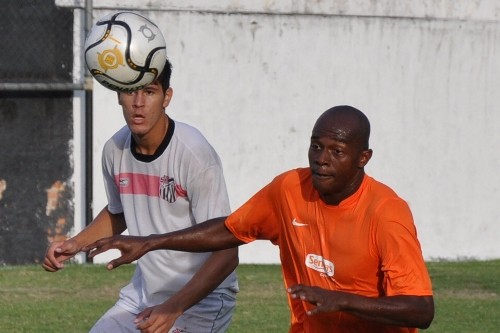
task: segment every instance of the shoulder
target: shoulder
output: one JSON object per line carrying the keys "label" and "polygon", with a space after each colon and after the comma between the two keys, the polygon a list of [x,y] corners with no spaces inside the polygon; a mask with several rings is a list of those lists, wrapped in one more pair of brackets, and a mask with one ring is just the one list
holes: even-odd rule
{"label": "shoulder", "polygon": [[370,193],[370,197],[381,201],[390,200],[399,200],[404,201],[391,187],[383,183],[368,175],[365,175],[365,178],[363,182],[362,186],[369,195]]}
{"label": "shoulder", "polygon": [[412,214],[408,203],[402,198],[389,186],[366,175],[366,182],[365,187],[368,201],[371,203],[373,211],[375,212],[379,220],[394,221],[403,221],[412,222]]}
{"label": "shoulder", "polygon": [[275,177],[269,185],[273,187],[279,189],[282,193],[286,191],[287,192],[293,191],[295,189],[303,189],[305,185],[307,187],[312,187],[310,168],[296,168],[284,172]]}
{"label": "shoulder", "polygon": [[176,146],[177,149],[182,150],[184,157],[190,157],[194,160],[206,163],[207,162],[215,163],[219,164],[219,159],[218,154],[202,133],[196,128],[188,124],[177,121],[175,121],[175,131],[174,131],[172,144]]}
{"label": "shoulder", "polygon": [[118,149],[123,150],[126,144],[129,140],[131,134],[129,128],[126,126],[124,126],[114,134],[104,145],[103,152],[107,152],[111,150]]}
{"label": "shoulder", "polygon": [[310,174],[311,176],[310,169],[308,168],[295,168],[297,169],[292,169],[284,172],[280,174],[274,178],[274,181],[278,182],[289,183],[300,183],[306,180],[310,179]]}
{"label": "shoulder", "polygon": [[193,141],[194,142],[199,141],[208,143],[208,142],[202,133],[196,128],[190,125],[176,120],[171,120],[175,122],[175,130],[174,134],[177,136],[187,140]]}

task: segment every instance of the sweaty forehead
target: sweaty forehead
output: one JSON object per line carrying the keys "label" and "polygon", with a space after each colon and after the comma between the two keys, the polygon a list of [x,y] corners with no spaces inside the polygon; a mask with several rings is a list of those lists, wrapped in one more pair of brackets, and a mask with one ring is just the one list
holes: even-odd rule
{"label": "sweaty forehead", "polygon": [[319,129],[314,128],[312,134],[312,138],[318,139],[321,138],[325,138],[337,141],[345,142],[350,141],[351,136],[351,132],[345,129],[337,128],[336,129],[332,128],[317,128]]}
{"label": "sweaty forehead", "polygon": [[315,125],[312,132],[312,137],[327,137],[334,140],[348,142],[356,136],[356,124],[352,122],[353,121],[345,118],[325,117],[319,119]]}

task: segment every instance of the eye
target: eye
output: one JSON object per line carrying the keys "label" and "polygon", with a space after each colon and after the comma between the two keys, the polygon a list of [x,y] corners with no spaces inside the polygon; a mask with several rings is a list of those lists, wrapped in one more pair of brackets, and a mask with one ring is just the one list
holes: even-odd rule
{"label": "eye", "polygon": [[320,145],[319,145],[316,143],[311,143],[310,145],[310,149],[316,151],[321,149]]}
{"label": "eye", "polygon": [[335,154],[337,156],[342,156],[344,155],[344,151],[343,150],[339,148],[336,148],[332,150],[333,154]]}

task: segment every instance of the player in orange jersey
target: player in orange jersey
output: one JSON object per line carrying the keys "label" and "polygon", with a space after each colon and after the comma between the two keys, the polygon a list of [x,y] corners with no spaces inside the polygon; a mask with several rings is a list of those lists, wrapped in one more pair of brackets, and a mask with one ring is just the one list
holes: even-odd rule
{"label": "player in orange jersey", "polygon": [[365,174],[364,167],[373,155],[369,145],[370,123],[362,112],[350,106],[338,106],[325,111],[318,119],[313,129],[309,151],[309,167],[291,170],[278,176],[229,217],[217,218],[191,228],[172,233],[142,237],[117,236],[98,241],[83,250],[91,250],[92,256],[116,247],[123,255],[107,264],[110,269],[135,260],[149,251],[167,249],[197,252],[211,251],[234,247],[259,239],[267,239],[279,246],[282,266],[291,312],[291,333],[357,332],[416,332],[418,328],[428,328],[435,314],[431,283],[422,255],[412,215],[407,203],[388,187]]}

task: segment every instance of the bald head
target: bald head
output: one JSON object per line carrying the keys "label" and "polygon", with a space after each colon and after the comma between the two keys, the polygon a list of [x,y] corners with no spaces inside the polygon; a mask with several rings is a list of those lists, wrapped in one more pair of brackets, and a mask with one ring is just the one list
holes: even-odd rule
{"label": "bald head", "polygon": [[313,186],[318,192],[322,200],[328,205],[337,205],[343,200],[353,194],[360,186],[364,177],[364,167],[372,157],[372,151],[369,147],[370,124],[366,116],[360,111],[350,106],[336,106],[324,112],[318,119],[312,131],[311,142],[308,154]]}
{"label": "bald head", "polygon": [[313,129],[313,136],[328,136],[337,140],[358,145],[360,150],[365,150],[369,149],[370,124],[368,119],[363,112],[353,107],[345,105],[333,107],[325,111],[318,119]]}

